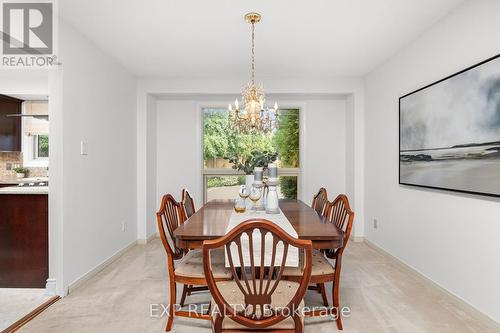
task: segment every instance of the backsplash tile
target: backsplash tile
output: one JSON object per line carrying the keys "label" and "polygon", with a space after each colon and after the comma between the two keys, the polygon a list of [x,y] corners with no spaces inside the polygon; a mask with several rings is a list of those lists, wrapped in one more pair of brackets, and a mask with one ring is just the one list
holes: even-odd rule
{"label": "backsplash tile", "polygon": [[[9,178],[16,176],[15,170],[11,170],[18,165],[22,165],[23,161],[23,157],[21,152],[0,152],[0,178]],[[29,173],[26,177],[48,177],[48,172],[47,168],[43,167],[28,167]],[[8,169],[10,165],[10,171]]]}

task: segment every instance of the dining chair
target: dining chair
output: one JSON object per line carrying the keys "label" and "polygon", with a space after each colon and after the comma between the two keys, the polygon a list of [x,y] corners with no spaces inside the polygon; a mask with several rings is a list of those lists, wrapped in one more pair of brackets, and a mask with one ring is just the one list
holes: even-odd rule
{"label": "dining chair", "polygon": [[[292,237],[272,222],[262,219],[252,219],[241,223],[220,239],[203,241],[203,258],[205,275],[213,298],[212,307],[212,332],[235,332],[246,331],[261,332],[265,331],[280,332],[304,332],[304,323],[301,309],[304,305],[303,298],[308,286],[311,274],[312,244],[310,240],[300,240]],[[289,281],[281,280],[288,254],[288,250],[292,246],[298,248],[306,264],[302,277],[296,281]],[[222,247],[226,249],[229,266],[233,280],[218,282],[214,274],[214,266],[213,253]],[[246,262],[243,258],[244,249],[241,243],[246,241],[248,245]],[[260,254],[256,255],[253,247],[254,241],[260,249]],[[241,266],[235,265],[233,253]],[[266,241],[266,237],[270,237],[272,241]]]}
{"label": "dining chair", "polygon": [[[326,214],[325,206],[328,200],[327,191],[325,188],[321,187],[318,191],[313,197],[313,200],[311,206],[317,213],[318,215],[323,216]],[[326,307],[328,303],[327,300],[326,291],[325,287],[323,283],[319,283],[315,286],[309,286],[309,290],[315,290],[319,292],[322,296],[323,302]]]}
{"label": "dining chair", "polygon": [[[177,247],[174,237],[174,232],[183,222],[185,218],[181,204],[176,201],[172,195],[168,194],[163,196],[160,208],[157,214],[157,223],[161,239],[167,255],[167,262],[169,278],[170,292],[170,302],[166,331],[170,331],[172,327],[174,316],[179,316],[203,319],[210,319],[209,314],[201,314],[182,310],[174,311],[177,296],[176,287],[178,283],[183,285],[182,297],[179,304],[183,308],[186,297],[195,291],[208,290],[207,284],[203,270],[203,258],[201,250],[195,250],[185,251]],[[231,272],[224,267],[224,251],[214,251],[214,264],[213,275],[215,280],[218,281],[231,279]]]}
{"label": "dining chair", "polygon": [[[340,278],[342,263],[342,255],[347,245],[351,232],[354,219],[354,212],[350,209],[349,201],[346,195],[339,194],[333,202],[327,202],[325,206],[326,221],[334,224],[337,228],[343,232],[343,238],[342,247],[325,251],[324,253],[319,250],[313,250],[312,257],[312,270],[310,283],[321,285],[324,305],[328,307],[328,302],[323,284],[333,282],[332,293],[333,308],[330,309],[330,313],[335,316],[338,329],[343,330],[341,317],[339,311],[339,298]],[[301,261],[298,268],[293,268],[287,267],[283,273],[284,279],[295,281],[300,280],[300,276],[305,270],[305,264]],[[321,311],[312,310],[305,315],[311,316],[322,315]],[[326,258],[335,259],[334,265]]]}
{"label": "dining chair", "polygon": [[194,201],[192,197],[187,188],[182,189],[182,195],[181,200],[183,212],[186,219],[190,218],[195,212],[195,206]]}
{"label": "dining chair", "polygon": [[313,200],[311,206],[318,214],[319,215],[323,216],[324,213],[325,215],[325,206],[328,200],[327,191],[325,188],[321,187],[317,193],[317,194],[313,196]]}

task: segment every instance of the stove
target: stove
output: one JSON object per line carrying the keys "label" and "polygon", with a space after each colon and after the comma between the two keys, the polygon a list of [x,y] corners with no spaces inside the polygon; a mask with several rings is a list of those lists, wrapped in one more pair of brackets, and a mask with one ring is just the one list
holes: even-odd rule
{"label": "stove", "polygon": [[48,186],[48,181],[36,181],[32,182],[28,182],[20,183],[19,182],[18,187],[41,187]]}

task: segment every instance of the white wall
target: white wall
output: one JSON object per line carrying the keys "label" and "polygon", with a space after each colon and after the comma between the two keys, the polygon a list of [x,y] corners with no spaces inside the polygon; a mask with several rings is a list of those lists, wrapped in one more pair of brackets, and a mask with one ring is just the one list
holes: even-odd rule
{"label": "white wall", "polygon": [[[59,30],[60,59],[63,65],[53,73],[52,84],[56,95],[53,100],[55,109],[51,110],[51,135],[55,135],[55,146],[51,148],[51,197],[51,204],[62,211],[62,215],[54,213],[51,205],[51,217],[62,235],[62,275],[57,279],[59,293],[64,292],[67,286],[126,246],[135,241],[137,232],[136,195],[136,79],[83,36],[66,24],[62,23]],[[80,144],[82,140],[88,142],[88,156],[80,156]],[[126,225],[123,233],[121,223]]]}
{"label": "white wall", "polygon": [[[355,156],[355,125],[357,125],[355,122],[355,116],[354,112],[349,112],[350,110],[354,110],[354,95],[349,95],[346,99],[346,109],[348,112],[346,112],[346,126],[345,130],[346,140],[345,138],[346,144],[346,163],[345,167],[346,173],[346,194],[348,198],[355,197],[355,162],[354,164]],[[363,192],[359,195],[364,198],[364,184],[363,184],[360,191]],[[355,236],[362,238],[363,236],[358,232]],[[364,157],[364,151],[359,154]],[[358,141],[363,141],[363,139],[359,137]],[[360,223],[364,226],[364,220]],[[364,120],[362,125],[364,126]]]}
{"label": "white wall", "polygon": [[[500,266],[499,262],[500,248],[500,201],[479,196],[461,195],[448,192],[417,189],[398,185],[398,97],[490,57],[500,52],[500,2],[491,0],[467,1],[386,63],[366,78],[366,218],[365,234],[367,238],[496,320],[500,322]],[[378,229],[373,229],[371,221],[378,218]]]}
{"label": "white wall", "polygon": [[157,148],[157,190],[156,203],[158,208],[162,194],[171,193],[179,202],[181,199],[181,191],[185,186],[189,189],[195,199],[196,207],[200,207],[202,203],[201,172],[201,161],[200,138],[201,134],[199,129],[200,123],[197,101],[183,100],[158,100],[157,105],[157,124],[156,128]]}
{"label": "white wall", "polygon": [[[299,107],[301,111],[301,158],[302,170],[300,194],[300,199],[308,203],[312,200],[312,196],[321,186],[325,186],[329,191],[332,198],[339,193],[345,193],[346,185],[346,102],[345,97],[340,97],[327,99],[321,98],[307,98],[285,99],[278,96],[268,95],[268,100],[278,100],[283,107]],[[224,107],[227,101],[221,98],[216,102],[205,103],[203,99],[181,100],[170,100],[160,99],[157,103],[157,188],[158,194],[156,202],[158,206],[162,194],[171,193],[179,200],[181,191],[184,187],[189,188],[195,198],[198,207],[203,203],[202,168],[201,106],[207,105]]]}
{"label": "white wall", "polygon": [[137,175],[136,179],[137,185],[137,237],[140,242],[144,242],[156,232],[156,213],[157,209],[156,200],[157,193],[156,188],[156,140],[156,98],[149,94],[141,94],[137,93],[137,102],[136,129],[143,132],[137,131],[136,145],[142,149],[137,149],[137,161],[136,159]]}
{"label": "white wall", "polygon": [[147,102],[149,111],[147,121],[147,131],[152,134],[147,136],[147,145],[148,149],[146,157],[148,161],[147,172],[147,183],[150,188],[147,192],[146,200],[148,213],[147,218],[146,232],[148,236],[152,234],[156,231],[156,212],[159,206],[156,203],[157,171],[157,146],[158,144],[155,135],[157,127],[156,99],[152,96],[148,96]]}
{"label": "white wall", "polygon": [[318,189],[323,186],[328,190],[328,195],[331,201],[340,193],[346,193],[346,162],[347,164],[346,147],[348,144],[346,141],[347,113],[352,113],[352,110],[346,110],[346,98],[342,99],[331,99],[327,100],[319,99],[316,100],[312,99],[304,100],[302,124],[304,137],[302,142],[301,153],[303,156],[301,160],[302,166],[302,183],[300,199],[309,205],[312,201],[312,196],[317,193]]}

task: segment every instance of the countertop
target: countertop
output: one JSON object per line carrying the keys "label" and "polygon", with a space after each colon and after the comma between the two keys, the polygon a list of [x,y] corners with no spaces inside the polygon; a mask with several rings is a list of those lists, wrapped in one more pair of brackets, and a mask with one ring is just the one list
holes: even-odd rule
{"label": "countertop", "polygon": [[0,188],[0,195],[5,194],[48,194],[49,192],[49,187],[47,186],[31,186],[33,187],[25,186],[21,187],[17,186],[8,186],[10,187],[6,187]]}
{"label": "countertop", "polygon": [[46,182],[49,180],[48,177],[29,177],[25,178],[7,177],[2,177],[4,178],[0,178],[0,184],[17,184],[21,183],[38,182],[42,182],[40,181]]}
{"label": "countertop", "polygon": [[[49,190],[49,186],[27,186],[28,183],[47,182],[49,181],[48,177],[31,177],[23,178],[9,177],[0,178],[0,185],[6,185],[15,184],[15,185],[4,187],[0,187],[0,195],[3,194],[48,194]],[[20,184],[25,182],[26,186],[17,186],[17,184]]]}

